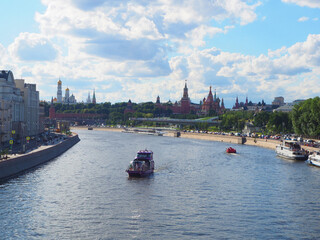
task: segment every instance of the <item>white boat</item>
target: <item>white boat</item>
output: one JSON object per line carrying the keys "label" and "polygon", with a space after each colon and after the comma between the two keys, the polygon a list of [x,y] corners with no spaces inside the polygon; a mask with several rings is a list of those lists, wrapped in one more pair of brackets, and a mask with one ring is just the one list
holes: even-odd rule
{"label": "white boat", "polygon": [[313,154],[309,155],[308,159],[308,163],[315,166],[320,167],[320,152],[314,152]]}
{"label": "white boat", "polygon": [[294,141],[284,140],[282,143],[277,146],[276,147],[276,152],[278,156],[288,159],[295,160],[304,160],[304,161],[308,159],[308,153],[307,155],[306,151],[302,150],[300,144]]}

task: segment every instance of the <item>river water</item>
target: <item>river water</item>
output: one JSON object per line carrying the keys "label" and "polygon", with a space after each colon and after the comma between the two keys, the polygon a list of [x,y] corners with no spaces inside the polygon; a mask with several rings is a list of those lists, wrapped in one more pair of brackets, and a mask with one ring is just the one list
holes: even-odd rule
{"label": "river water", "polygon": [[[243,145],[233,145],[239,153],[235,155],[229,155],[224,152],[229,145],[227,143],[113,132],[79,130],[80,142],[58,158],[40,167],[0,185],[0,239],[320,239],[320,169],[303,163],[279,159],[272,150]],[[153,149],[156,171],[153,176],[145,179],[130,179],[124,171],[139,149]]]}

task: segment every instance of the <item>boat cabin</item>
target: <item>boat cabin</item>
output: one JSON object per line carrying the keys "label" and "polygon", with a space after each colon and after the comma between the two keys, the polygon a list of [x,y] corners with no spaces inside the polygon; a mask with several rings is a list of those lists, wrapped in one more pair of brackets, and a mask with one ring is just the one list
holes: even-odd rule
{"label": "boat cabin", "polygon": [[301,150],[301,148],[300,144],[294,141],[285,141],[284,143],[284,147],[285,146],[291,149],[292,150]]}
{"label": "boat cabin", "polygon": [[142,150],[138,152],[136,157],[135,160],[152,160],[153,158],[153,152],[148,150]]}

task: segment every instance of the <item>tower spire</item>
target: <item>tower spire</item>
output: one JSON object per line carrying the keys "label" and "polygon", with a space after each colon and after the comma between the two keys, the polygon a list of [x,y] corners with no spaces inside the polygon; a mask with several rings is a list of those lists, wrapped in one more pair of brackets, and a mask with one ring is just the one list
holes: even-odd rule
{"label": "tower spire", "polygon": [[188,99],[188,91],[187,84],[187,80],[185,80],[185,85],[184,89],[183,96],[184,99]]}
{"label": "tower spire", "polygon": [[92,103],[95,104],[96,104],[96,99],[95,92],[95,88],[93,92]]}

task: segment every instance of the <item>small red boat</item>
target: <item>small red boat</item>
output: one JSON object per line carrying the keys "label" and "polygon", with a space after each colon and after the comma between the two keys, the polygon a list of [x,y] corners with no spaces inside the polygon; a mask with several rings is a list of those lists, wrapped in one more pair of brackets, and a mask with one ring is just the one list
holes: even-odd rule
{"label": "small red boat", "polygon": [[231,147],[230,147],[226,149],[226,152],[229,153],[236,153],[236,149],[235,149]]}

